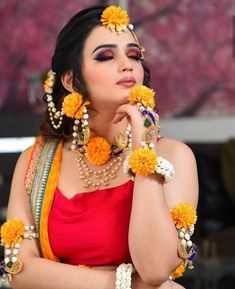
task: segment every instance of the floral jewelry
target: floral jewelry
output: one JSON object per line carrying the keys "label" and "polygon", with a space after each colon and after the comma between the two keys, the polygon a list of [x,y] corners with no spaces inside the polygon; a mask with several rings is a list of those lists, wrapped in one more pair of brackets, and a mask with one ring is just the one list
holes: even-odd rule
{"label": "floral jewelry", "polygon": [[0,269],[3,274],[2,281],[6,281],[7,278],[11,282],[12,275],[17,274],[22,271],[23,267],[23,263],[17,258],[18,252],[19,254],[20,245],[23,239],[31,239],[38,238],[38,234],[35,229],[35,226],[25,226],[22,220],[18,219],[13,219],[6,222],[2,225],[0,230],[1,234],[1,245],[5,247],[5,258],[0,264]]}
{"label": "floral jewelry", "polygon": [[[72,92],[65,97],[63,101],[62,106],[64,113],[67,117],[75,119],[74,121],[73,130],[73,139],[72,143],[71,150],[75,151],[78,147],[83,145],[87,143],[90,137],[90,132],[88,124],[88,120],[89,116],[87,113],[87,108],[85,107],[91,103],[88,101],[83,102],[83,97],[80,93],[76,92]],[[79,132],[79,125],[81,121],[81,129]]]}
{"label": "floral jewelry", "polygon": [[53,101],[52,95],[54,83],[55,83],[55,71],[54,73],[51,69],[47,74],[47,78],[44,83],[44,91],[46,94],[47,101],[49,114],[51,123],[53,127],[53,128],[58,129],[60,128],[62,124],[63,116],[64,112],[63,111],[63,107],[61,110],[57,110]]}
{"label": "floral jewelry", "polygon": [[123,10],[119,5],[118,7],[113,5],[108,7],[103,11],[103,12],[101,16],[101,21],[102,25],[107,26],[105,27],[111,30],[111,31],[115,31],[119,33],[119,32],[123,31],[127,31],[127,26],[129,23],[129,18],[127,12],[128,11]]}
{"label": "floral jewelry", "polygon": [[[124,159],[123,151],[126,149],[131,147],[131,127],[129,124],[125,132],[119,132],[115,134],[114,140],[114,144],[110,145],[105,138],[99,137],[100,136],[91,138],[87,144],[75,150],[78,154],[77,160],[80,173],[80,178],[84,183],[84,188],[92,187],[94,189],[98,189],[101,185],[106,186],[110,184],[110,180],[117,178],[117,172],[123,163]],[[93,170],[89,168],[85,160],[86,159],[91,163],[98,165],[102,165],[108,162],[111,157],[115,157],[106,167],[99,170]],[[91,178],[96,179],[92,180]]]}
{"label": "floral jewelry", "polygon": [[112,6],[107,7],[103,12],[100,20],[103,26],[104,26],[111,31],[115,31],[119,34],[120,32],[129,30],[133,36],[140,50],[140,59],[143,60],[144,58],[144,54],[145,48],[140,45],[136,35],[135,36],[134,30],[133,32],[134,27],[133,25],[129,23],[129,17],[127,11],[123,10],[120,6],[116,6],[112,5]]}
{"label": "floral jewelry", "polygon": [[154,149],[154,141],[156,138],[159,131],[159,128],[153,112],[153,108],[155,107],[155,100],[154,98],[155,92],[151,89],[143,85],[135,85],[131,91],[128,99],[130,104],[136,104],[139,111],[144,119],[144,126],[145,130],[142,137],[141,146],[135,149],[131,155],[124,163],[124,172],[129,174],[130,170],[134,174],[147,176],[156,173],[161,174],[164,178],[166,182],[170,181],[174,176],[175,172],[174,167],[169,161],[157,155]]}
{"label": "floral jewelry", "polygon": [[187,265],[189,269],[193,269],[193,261],[196,257],[197,253],[197,247],[190,239],[194,232],[194,226],[197,219],[196,210],[191,204],[185,203],[180,203],[175,206],[171,211],[171,215],[174,223],[178,231],[178,235],[180,240],[178,247],[178,255],[183,261],[181,265],[171,274],[169,278],[172,279],[178,278],[182,276],[184,272]]}
{"label": "floral jewelry", "polygon": [[132,279],[131,276],[135,271],[135,270],[134,266],[130,263],[127,264],[123,263],[122,264],[118,266],[116,270],[116,274],[115,289],[131,289],[131,283]]}

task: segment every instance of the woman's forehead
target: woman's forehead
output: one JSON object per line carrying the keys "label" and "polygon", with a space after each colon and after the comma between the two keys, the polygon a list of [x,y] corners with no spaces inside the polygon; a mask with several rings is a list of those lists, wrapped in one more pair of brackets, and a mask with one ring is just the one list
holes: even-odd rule
{"label": "woman's forehead", "polygon": [[93,49],[97,46],[105,44],[115,44],[118,46],[125,46],[130,43],[135,43],[134,37],[132,35],[130,31],[126,31],[119,34],[118,35],[116,31],[113,31],[113,32],[106,28],[102,26],[98,26],[93,29],[91,33],[88,37],[85,43],[85,49],[89,50]]}

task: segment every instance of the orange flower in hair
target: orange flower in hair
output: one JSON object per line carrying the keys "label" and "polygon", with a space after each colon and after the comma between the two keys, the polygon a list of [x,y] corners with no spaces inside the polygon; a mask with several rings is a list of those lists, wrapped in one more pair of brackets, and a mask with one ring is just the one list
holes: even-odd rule
{"label": "orange flower in hair", "polygon": [[129,98],[128,99],[131,104],[134,104],[138,102],[142,103],[145,107],[149,107],[154,108],[155,106],[155,100],[154,98],[155,92],[151,89],[150,88],[143,85],[135,85],[130,92]]}
{"label": "orange flower in hair", "polygon": [[171,208],[171,214],[174,224],[178,227],[183,228],[186,230],[188,230],[190,226],[196,223],[197,219],[196,210],[191,204],[187,203],[179,203],[181,204],[177,204],[172,210]]}
{"label": "orange flower in hair", "polygon": [[101,18],[102,25],[107,26],[105,27],[111,30],[111,31],[115,30],[118,32],[124,31],[127,30],[127,26],[129,23],[129,18],[127,12],[128,11],[123,10],[119,5],[118,7],[113,5],[108,7],[103,11]]}
{"label": "orange flower in hair", "polygon": [[25,227],[23,221],[19,219],[13,219],[6,222],[1,226],[1,231],[0,229],[1,234],[1,238],[4,245],[9,245],[10,247],[14,247],[16,243],[20,243],[22,240],[23,236],[25,232]]}
{"label": "orange flower in hair", "polygon": [[85,149],[86,157],[90,162],[96,165],[102,165],[107,162],[110,158],[111,151],[111,147],[107,140],[106,140],[102,137],[92,137],[87,144]]}
{"label": "orange flower in hair", "polygon": [[67,117],[79,119],[82,115],[80,108],[82,105],[83,101],[83,97],[80,93],[74,92],[73,92],[69,94],[64,98],[62,106],[64,112]]}
{"label": "orange flower in hair", "polygon": [[180,264],[172,274],[171,272],[171,276],[173,280],[177,278],[178,278],[182,277],[185,271],[185,267],[184,262]]}
{"label": "orange flower in hair", "polygon": [[138,175],[142,175],[147,176],[153,174],[157,165],[157,155],[155,151],[147,147],[142,147],[135,149],[131,155],[128,162],[133,173],[137,174]]}

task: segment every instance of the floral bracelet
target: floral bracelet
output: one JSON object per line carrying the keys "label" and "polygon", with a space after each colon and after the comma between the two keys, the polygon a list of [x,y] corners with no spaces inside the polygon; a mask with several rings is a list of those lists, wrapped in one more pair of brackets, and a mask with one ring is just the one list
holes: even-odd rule
{"label": "floral bracelet", "polygon": [[0,264],[0,270],[3,274],[2,279],[4,281],[8,280],[10,282],[12,279],[12,275],[17,274],[22,271],[23,267],[23,262],[16,257],[18,256],[22,240],[27,239],[31,240],[39,237],[34,225],[24,225],[23,221],[19,219],[11,219],[6,222],[2,225],[0,229],[1,237],[1,245],[5,247],[5,256],[4,260]]}

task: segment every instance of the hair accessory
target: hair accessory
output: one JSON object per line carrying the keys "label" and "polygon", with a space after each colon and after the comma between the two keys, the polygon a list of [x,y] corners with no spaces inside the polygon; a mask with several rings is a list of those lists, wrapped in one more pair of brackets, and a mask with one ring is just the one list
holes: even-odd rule
{"label": "hair accessory", "polygon": [[47,73],[47,78],[44,83],[44,91],[46,94],[47,101],[49,114],[51,123],[53,127],[53,128],[58,129],[60,128],[62,124],[63,116],[64,112],[62,107],[61,110],[57,110],[54,102],[53,101],[52,92],[53,94],[53,88],[55,81],[55,77],[56,73],[51,70]]}
{"label": "hair accessory", "polygon": [[23,263],[17,257],[22,239],[31,239],[38,238],[38,234],[36,231],[35,226],[31,225],[29,226],[25,226],[22,220],[18,219],[13,219],[4,223],[1,227],[1,245],[5,247],[5,258],[0,264],[0,271],[3,273],[2,280],[5,281],[8,279],[9,283],[12,279],[12,275],[17,274],[23,269]]}
{"label": "hair accessory", "polygon": [[182,276],[187,266],[189,269],[193,269],[193,261],[196,257],[198,249],[196,245],[192,243],[190,239],[194,232],[194,226],[197,219],[196,210],[191,204],[185,203],[181,203],[176,205],[172,210],[171,208],[171,214],[172,218],[177,230],[178,230],[178,234],[180,241],[178,245],[178,250],[177,248],[178,255],[183,261],[181,265],[171,274],[169,278],[172,279],[178,278]]}
{"label": "hair accessory", "polygon": [[119,265],[116,270],[116,276],[115,289],[131,289],[131,275],[136,271],[131,263],[126,264],[122,263],[124,264]]}
{"label": "hair accessory", "polygon": [[108,29],[111,31],[115,31],[119,34],[120,32],[129,30],[130,31],[140,50],[140,59],[143,60],[144,58],[144,54],[145,48],[140,45],[136,35],[135,35],[134,31],[134,27],[133,25],[129,23],[129,17],[127,11],[123,10],[120,6],[116,6],[112,5],[112,6],[107,7],[103,12],[100,20],[103,26],[104,25]]}
{"label": "hair accessory", "polygon": [[107,26],[105,27],[111,30],[111,31],[115,31],[119,33],[122,31],[126,31],[127,30],[127,26],[129,23],[129,18],[127,12],[128,11],[123,10],[119,5],[118,7],[113,5],[108,7],[102,12],[101,19],[102,25]]}

